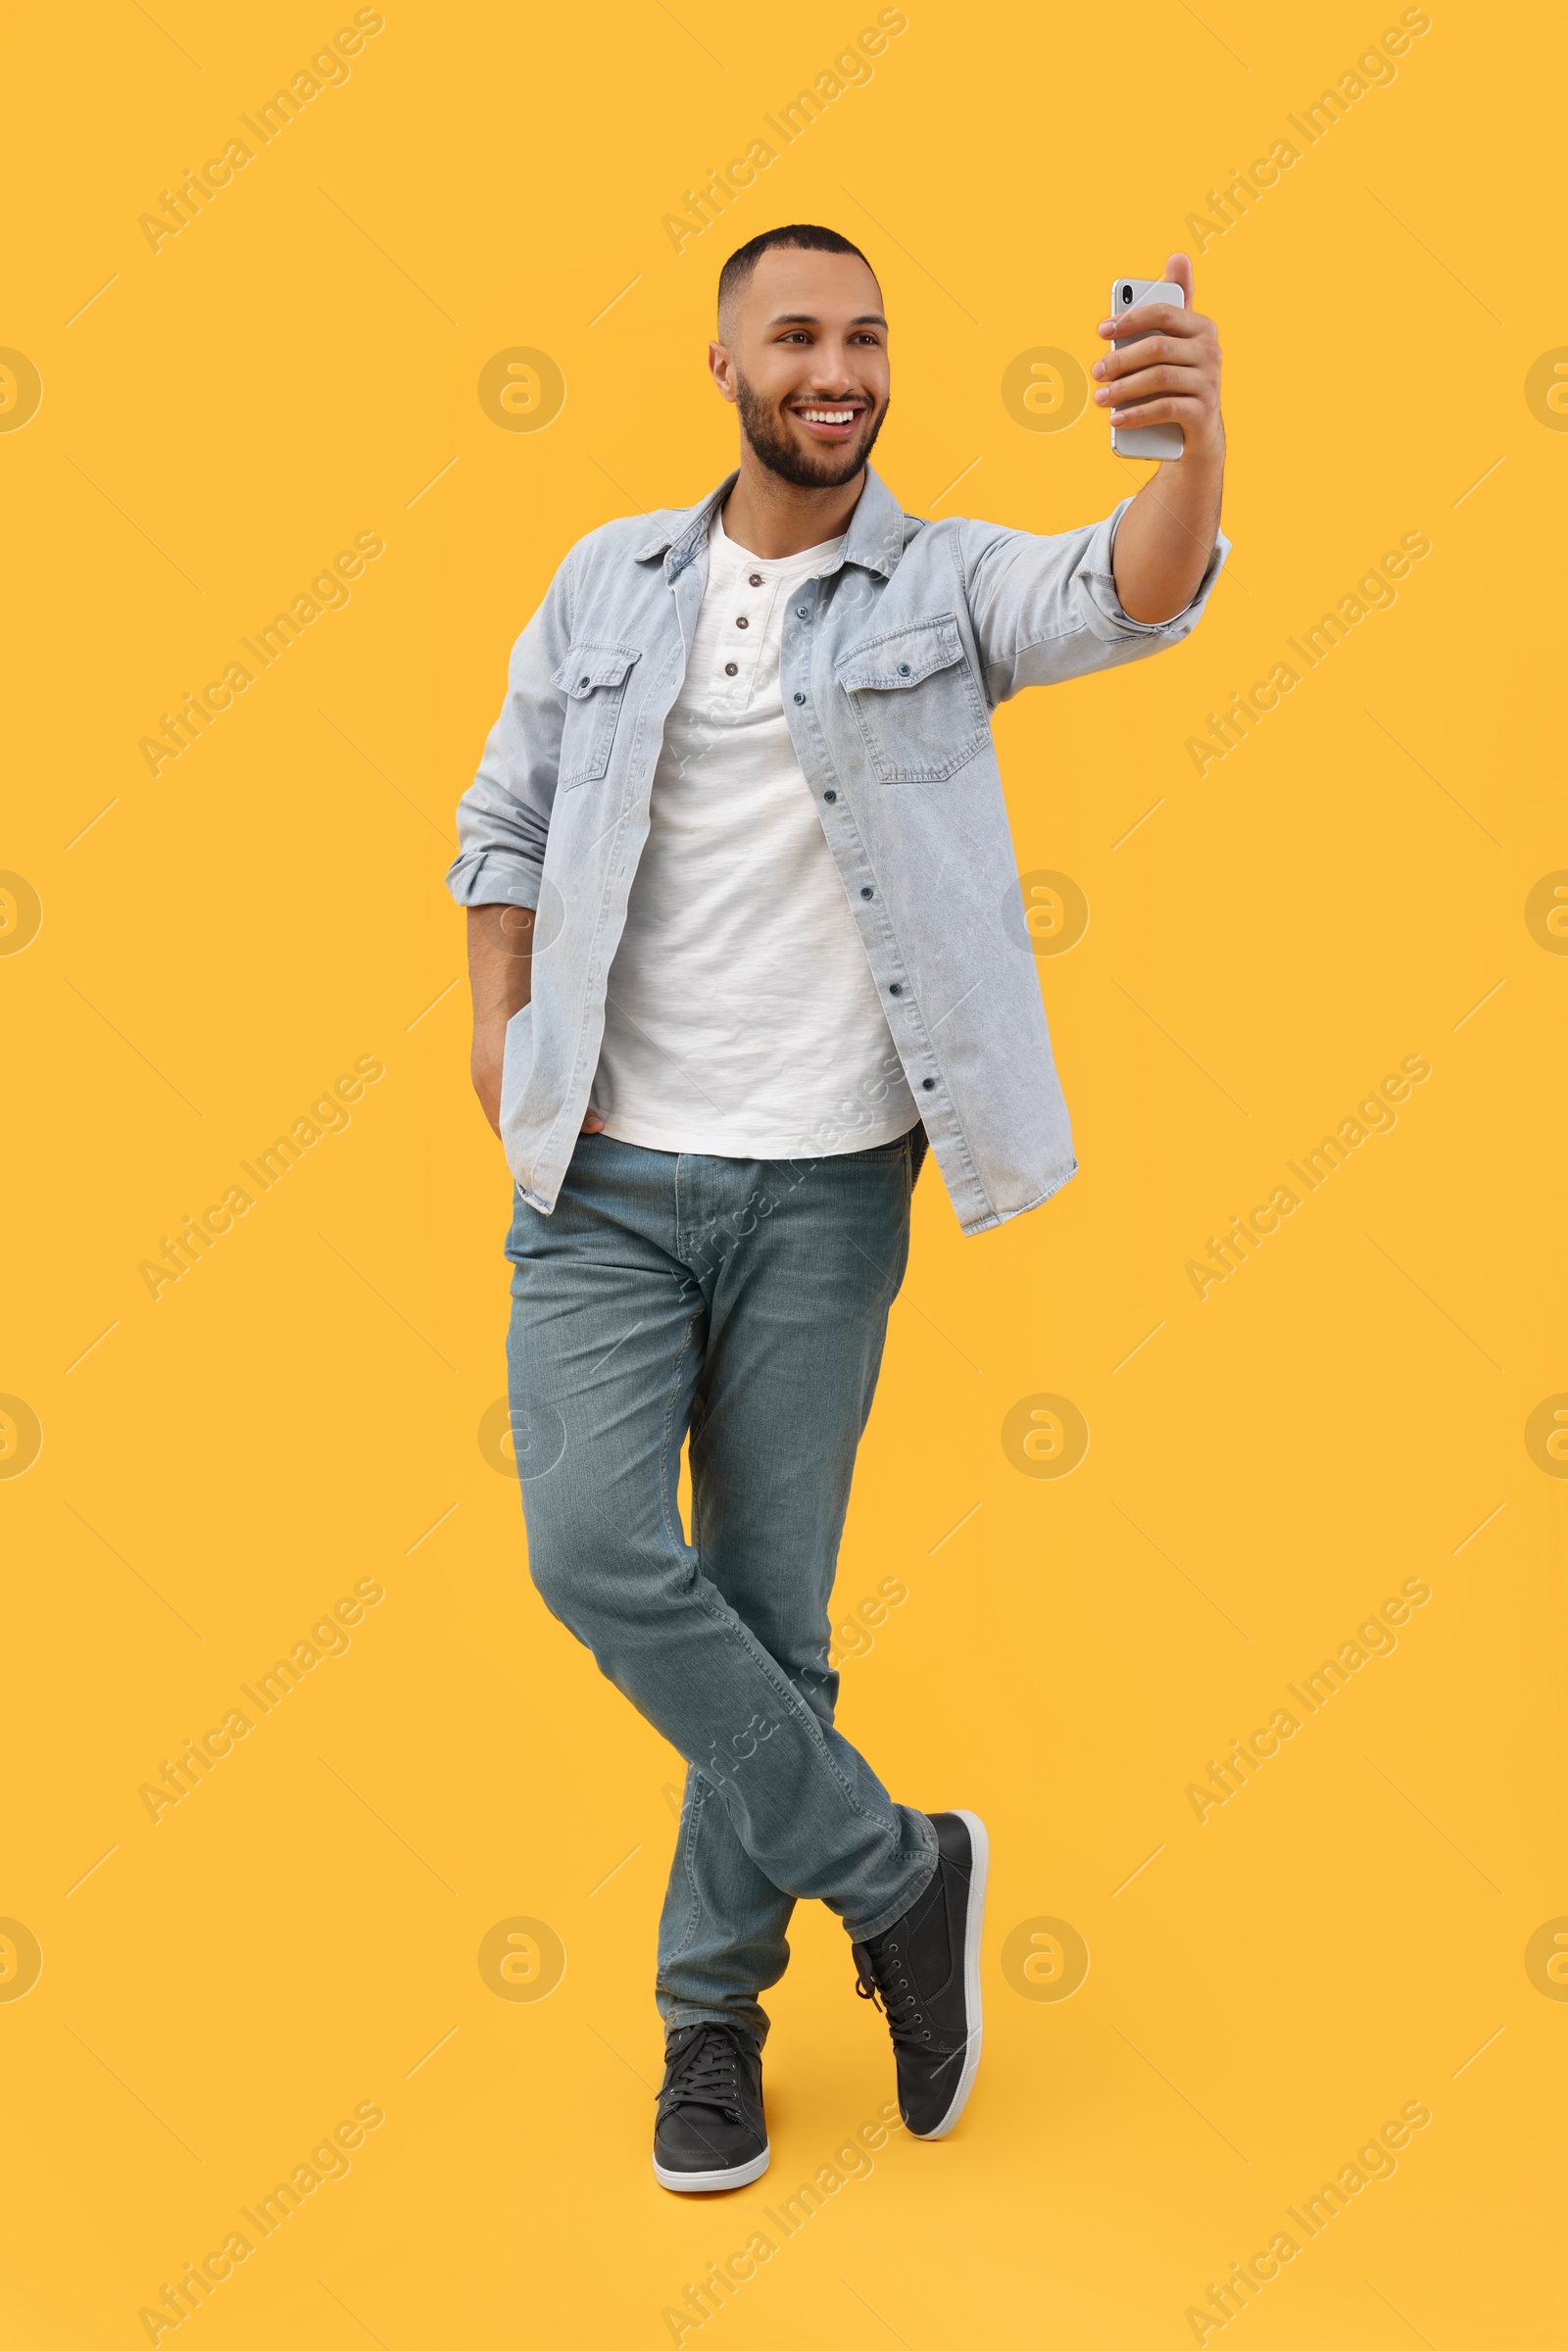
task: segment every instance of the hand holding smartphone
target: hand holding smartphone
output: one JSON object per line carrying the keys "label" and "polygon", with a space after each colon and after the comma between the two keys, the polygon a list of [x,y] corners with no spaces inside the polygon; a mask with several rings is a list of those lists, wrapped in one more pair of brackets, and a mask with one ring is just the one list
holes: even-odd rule
{"label": "hand holding smartphone", "polygon": [[[1145,426],[1112,423],[1111,447],[1114,454],[1152,460],[1181,459],[1186,443],[1181,425],[1169,423]],[[1149,281],[1123,275],[1113,282],[1109,316],[1113,321],[1146,304],[1167,304],[1177,308],[1186,308],[1184,288],[1171,281]],[[1136,335],[1110,337],[1112,349],[1118,350],[1141,339]],[[1137,401],[1127,404],[1136,411]]]}

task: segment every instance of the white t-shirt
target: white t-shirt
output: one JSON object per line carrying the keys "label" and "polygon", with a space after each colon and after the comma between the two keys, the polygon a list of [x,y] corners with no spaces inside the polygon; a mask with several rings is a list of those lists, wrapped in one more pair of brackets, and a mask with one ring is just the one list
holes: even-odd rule
{"label": "white t-shirt", "polygon": [[891,1142],[915,1123],[918,1113],[899,1061],[873,978],[784,714],[779,675],[783,624],[790,594],[839,553],[842,538],[783,559],[758,559],[729,539],[716,512],[710,531],[710,571],[682,688],[667,718],[652,790],[651,827],[629,896],[626,922],[609,977],[605,1034],[591,1099],[612,1137],[651,1149],[748,1158],[824,1156]]}

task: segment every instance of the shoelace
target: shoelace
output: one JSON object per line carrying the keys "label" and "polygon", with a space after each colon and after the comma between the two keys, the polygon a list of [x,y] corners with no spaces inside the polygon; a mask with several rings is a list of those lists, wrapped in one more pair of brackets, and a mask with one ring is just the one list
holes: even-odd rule
{"label": "shoelace", "polygon": [[700,2026],[691,2041],[675,2056],[670,2073],[659,2092],[661,2115],[674,2112],[684,2105],[702,2105],[713,2108],[739,2124],[743,2119],[739,2103],[738,2054],[732,2036],[720,2027]]}
{"label": "shoelace", "polygon": [[918,2049],[931,2040],[930,2031],[919,2008],[917,1989],[906,1975],[905,1959],[897,1942],[885,1942],[874,1958],[867,1945],[857,1943],[852,1946],[858,1972],[857,1994],[881,2006],[887,2017],[894,2041]]}

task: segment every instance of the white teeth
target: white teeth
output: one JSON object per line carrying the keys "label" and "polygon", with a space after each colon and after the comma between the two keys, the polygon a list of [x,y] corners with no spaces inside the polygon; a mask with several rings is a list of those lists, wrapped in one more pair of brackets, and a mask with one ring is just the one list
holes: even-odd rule
{"label": "white teeth", "polygon": [[808,410],[801,413],[805,420],[833,424],[840,424],[853,422],[856,412],[852,410],[838,411],[816,410]]}

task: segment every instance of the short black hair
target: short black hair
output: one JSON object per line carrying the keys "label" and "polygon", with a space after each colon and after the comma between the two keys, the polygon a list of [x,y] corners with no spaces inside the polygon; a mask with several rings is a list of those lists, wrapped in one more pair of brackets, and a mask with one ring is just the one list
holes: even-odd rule
{"label": "short black hair", "polygon": [[871,266],[858,246],[834,229],[814,224],[796,223],[773,228],[759,234],[732,254],[723,266],[718,279],[717,305],[720,320],[742,292],[764,252],[778,247],[848,255],[860,259],[869,269]]}

